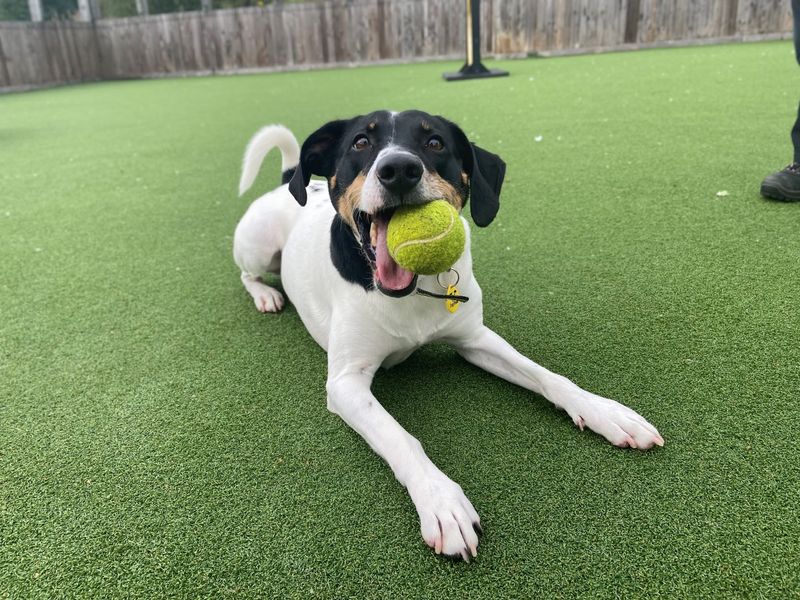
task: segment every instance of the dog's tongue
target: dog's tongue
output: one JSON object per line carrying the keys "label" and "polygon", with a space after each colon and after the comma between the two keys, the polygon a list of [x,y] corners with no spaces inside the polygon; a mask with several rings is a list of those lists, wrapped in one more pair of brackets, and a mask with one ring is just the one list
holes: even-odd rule
{"label": "dog's tongue", "polygon": [[399,266],[390,255],[388,250],[386,238],[387,234],[387,222],[380,219],[376,219],[375,224],[377,231],[377,241],[375,250],[377,271],[377,277],[380,284],[384,289],[398,291],[405,289],[412,283],[414,277],[414,273]]}

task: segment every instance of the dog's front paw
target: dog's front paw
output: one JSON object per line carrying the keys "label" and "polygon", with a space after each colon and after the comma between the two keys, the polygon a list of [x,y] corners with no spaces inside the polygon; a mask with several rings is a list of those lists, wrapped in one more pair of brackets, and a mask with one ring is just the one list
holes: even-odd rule
{"label": "dog's front paw", "polygon": [[434,477],[424,479],[409,487],[409,492],[419,515],[422,538],[436,553],[469,562],[470,556],[476,557],[481,529],[479,516],[459,485],[442,474]]}
{"label": "dog's front paw", "polygon": [[631,409],[613,400],[601,397],[580,389],[580,395],[565,408],[577,426],[583,431],[584,426],[601,435],[613,444],[619,447],[628,447],[643,450],[649,449],[656,445],[663,446],[664,440],[655,427],[643,417]]}

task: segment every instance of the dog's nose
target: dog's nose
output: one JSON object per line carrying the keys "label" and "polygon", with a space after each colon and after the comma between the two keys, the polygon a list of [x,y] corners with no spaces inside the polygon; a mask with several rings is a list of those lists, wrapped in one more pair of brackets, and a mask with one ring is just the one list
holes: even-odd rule
{"label": "dog's nose", "polygon": [[403,194],[408,192],[414,188],[421,179],[423,172],[423,165],[419,159],[411,155],[403,154],[393,156],[389,156],[383,159],[378,166],[377,173],[378,178],[382,185],[391,192],[398,194]]}

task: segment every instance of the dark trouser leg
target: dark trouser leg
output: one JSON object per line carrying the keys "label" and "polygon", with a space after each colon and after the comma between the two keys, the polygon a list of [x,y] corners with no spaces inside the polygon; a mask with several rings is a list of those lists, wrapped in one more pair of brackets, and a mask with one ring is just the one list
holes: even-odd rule
{"label": "dark trouser leg", "polygon": [[[798,107],[798,115],[791,132],[791,137],[794,149],[793,164],[782,170],[768,175],[762,182],[760,191],[763,197],[778,200],[800,202],[800,107]],[[794,43],[797,62],[800,64],[800,0],[790,0],[793,14]]]}
{"label": "dark trouser leg", "polygon": [[[800,0],[792,0],[791,4],[793,13],[794,39],[794,43],[797,62],[800,64]],[[800,163],[800,108],[799,106],[797,119],[792,130],[791,137],[794,148],[794,154],[793,163]]]}
{"label": "dark trouser leg", "polygon": [[791,138],[793,143],[794,149],[794,153],[793,162],[800,164],[800,107],[798,107],[798,116],[791,133]]}
{"label": "dark trouser leg", "polygon": [[800,0],[792,0],[791,4],[793,15],[793,21],[794,43],[797,61],[800,65]]}

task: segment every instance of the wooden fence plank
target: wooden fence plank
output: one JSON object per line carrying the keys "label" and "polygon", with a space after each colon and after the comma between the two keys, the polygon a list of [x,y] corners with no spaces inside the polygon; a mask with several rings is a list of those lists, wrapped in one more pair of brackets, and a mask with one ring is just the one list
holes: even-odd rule
{"label": "wooden fence plank", "polygon": [[10,87],[12,83],[7,63],[7,59],[3,49],[2,36],[0,36],[0,88],[5,87]]}

